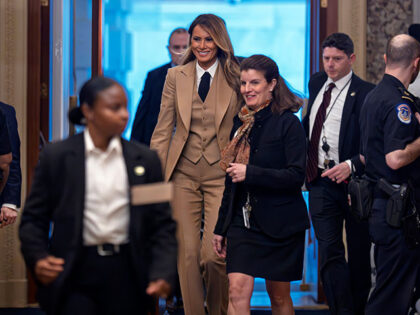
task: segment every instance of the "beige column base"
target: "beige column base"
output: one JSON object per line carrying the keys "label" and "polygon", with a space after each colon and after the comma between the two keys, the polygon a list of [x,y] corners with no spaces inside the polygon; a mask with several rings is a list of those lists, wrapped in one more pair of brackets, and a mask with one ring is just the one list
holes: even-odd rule
{"label": "beige column base", "polygon": [[[26,75],[27,71],[27,0],[0,0],[0,101],[14,106],[16,111],[19,130],[21,141],[21,163],[23,180],[22,185],[22,196],[27,195],[25,190],[26,184],[26,165],[26,85],[27,79]],[[27,306],[27,286],[26,271],[23,259],[20,253],[20,246],[18,238],[18,226],[20,219],[15,224],[0,229],[0,307],[23,307]]]}

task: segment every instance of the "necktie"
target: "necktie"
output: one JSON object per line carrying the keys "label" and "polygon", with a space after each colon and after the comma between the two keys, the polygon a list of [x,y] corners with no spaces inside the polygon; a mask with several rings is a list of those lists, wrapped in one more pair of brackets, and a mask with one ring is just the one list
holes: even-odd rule
{"label": "necktie", "polygon": [[306,172],[307,176],[307,182],[309,183],[314,180],[317,176],[318,172],[318,151],[321,132],[324,121],[325,121],[326,111],[331,99],[331,92],[335,85],[334,83],[330,83],[327,90],[324,93],[322,101],[317,113],[313,126],[311,135],[311,139],[309,144],[308,155],[307,168]]}
{"label": "necktie", "polygon": [[210,85],[210,80],[211,76],[210,76],[209,72],[205,72],[202,76],[200,82],[198,90],[198,93],[203,102],[204,102],[208,93]]}

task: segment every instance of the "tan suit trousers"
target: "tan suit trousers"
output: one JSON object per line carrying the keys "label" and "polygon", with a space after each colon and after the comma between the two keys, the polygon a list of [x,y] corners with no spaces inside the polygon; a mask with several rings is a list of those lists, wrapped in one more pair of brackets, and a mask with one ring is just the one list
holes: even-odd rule
{"label": "tan suit trousers", "polygon": [[[212,246],[213,231],[218,217],[218,213],[224,189],[224,182],[225,174],[217,163],[210,166],[203,156],[196,165],[181,155],[172,178],[174,185],[174,196],[173,205],[174,217],[178,225],[177,236],[179,244],[178,261],[178,269],[184,305],[185,315],[205,315],[204,306],[204,296],[206,291],[206,298],[207,308],[210,315],[221,315],[227,313],[228,295],[228,282],[226,273],[225,262],[214,253]],[[203,212],[204,214],[204,226],[202,238],[200,241],[200,231]],[[205,292],[203,285],[204,278]]]}

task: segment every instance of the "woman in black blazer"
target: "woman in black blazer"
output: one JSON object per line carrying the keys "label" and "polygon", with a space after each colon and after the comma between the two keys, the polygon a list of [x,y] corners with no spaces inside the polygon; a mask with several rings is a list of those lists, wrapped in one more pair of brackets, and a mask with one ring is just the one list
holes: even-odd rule
{"label": "woman in black blazer", "polygon": [[235,120],[231,135],[232,140],[222,153],[221,167],[226,170],[226,185],[213,240],[214,249],[219,256],[226,257],[230,290],[228,314],[250,314],[250,302],[255,277],[265,278],[267,290],[271,301],[273,314],[293,314],[293,307],[290,295],[290,281],[301,279],[303,266],[305,231],[309,226],[306,206],[301,193],[301,189],[305,176],[306,155],[305,134],[299,120],[293,113],[299,110],[303,102],[289,90],[279,73],[276,63],[271,59],[262,55],[254,55],[241,62],[241,93],[245,103]]}
{"label": "woman in black blazer", "polygon": [[87,125],[83,132],[46,146],[40,154],[40,160],[36,169],[31,190],[24,207],[19,232],[23,256],[38,285],[38,299],[43,310],[48,314],[90,314],[112,315],[146,314],[150,304],[149,295],[168,296],[170,283],[175,281],[177,246],[175,236],[176,225],[172,218],[169,203],[161,199],[153,202],[134,205],[131,188],[138,185],[157,184],[163,180],[159,160],[156,153],[141,144],[124,140],[121,135],[128,121],[127,98],[124,88],[114,80],[103,77],[94,77],[84,84],[80,92],[80,105],[69,112],[70,122]]}

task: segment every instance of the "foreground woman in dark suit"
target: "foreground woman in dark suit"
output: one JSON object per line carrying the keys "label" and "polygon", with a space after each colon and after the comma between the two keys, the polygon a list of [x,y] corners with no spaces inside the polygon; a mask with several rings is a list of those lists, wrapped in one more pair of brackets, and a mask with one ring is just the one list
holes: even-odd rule
{"label": "foreground woman in dark suit", "polygon": [[170,283],[174,281],[176,258],[175,223],[171,217],[169,203],[161,200],[141,205],[133,205],[130,187],[160,182],[162,178],[159,160],[156,154],[143,145],[122,139],[121,135],[128,121],[127,98],[123,87],[113,80],[102,77],[95,77],[84,84],[80,92],[80,106],[72,110],[70,116],[72,123],[80,123],[83,119],[87,125],[84,132],[47,146],[41,153],[30,193],[24,208],[19,231],[24,259],[38,284],[38,296],[41,307],[48,314],[73,315],[114,315],[145,314],[149,305],[149,295],[168,296]]}
{"label": "foreground woman in dark suit", "polygon": [[220,257],[226,257],[229,282],[229,303],[228,314],[250,314],[250,302],[255,277],[266,278],[266,287],[271,301],[273,314],[293,314],[293,307],[290,295],[290,281],[302,279],[305,232],[309,225],[306,207],[301,192],[301,187],[305,178],[306,152],[304,131],[298,119],[293,113],[299,110],[302,101],[289,90],[279,73],[278,68],[274,61],[264,55],[254,55],[241,62],[241,93],[245,103],[240,112],[235,118],[232,132],[233,138],[222,154],[221,166],[226,170],[226,185],[213,240],[214,249]]}

